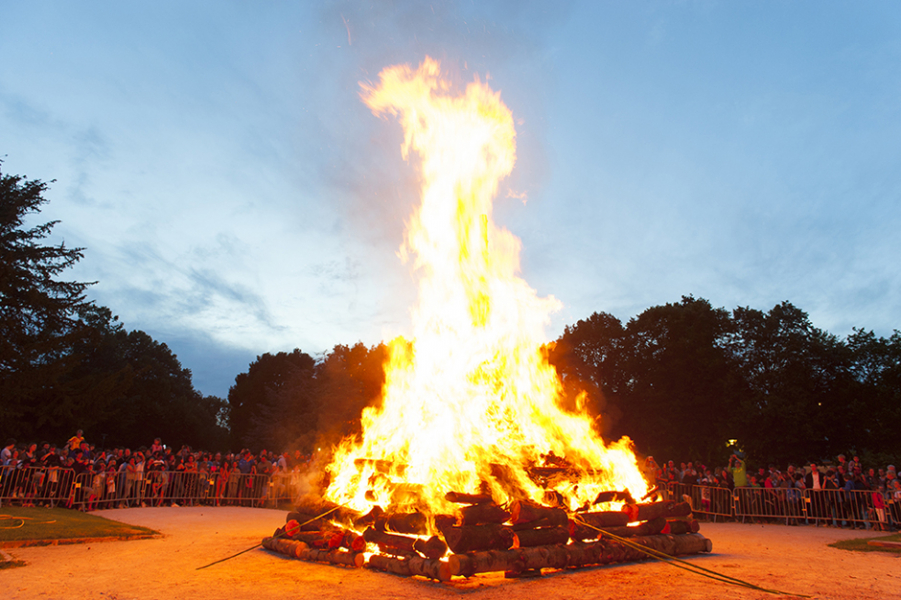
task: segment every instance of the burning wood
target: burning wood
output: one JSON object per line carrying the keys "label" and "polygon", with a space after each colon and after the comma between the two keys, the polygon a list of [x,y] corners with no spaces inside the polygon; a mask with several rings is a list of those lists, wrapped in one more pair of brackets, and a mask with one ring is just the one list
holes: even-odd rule
{"label": "burning wood", "polygon": [[377,544],[381,547],[400,551],[404,553],[411,554],[415,553],[414,544],[417,538],[394,534],[387,533],[371,527],[370,527],[363,532],[363,537],[367,542],[371,542]]}
{"label": "burning wood", "polygon": [[[448,561],[452,575],[469,576],[479,573],[502,571],[509,572],[549,568],[558,569],[644,560],[649,557],[645,553],[619,542],[611,540],[604,540],[591,544],[578,544],[546,546],[499,551],[452,555]],[[673,556],[694,554],[712,551],[712,542],[698,533],[679,536],[659,535],[635,538],[636,544]]]}
{"label": "burning wood", "polygon": [[566,525],[568,520],[566,512],[559,508],[551,508],[524,501],[516,501],[511,504],[510,517],[510,522],[514,525],[540,521],[546,522],[553,526],[559,526]]}
{"label": "burning wood", "polygon": [[[369,557],[367,566],[400,575],[418,575],[445,582],[454,576],[502,570],[509,577],[538,576],[542,569],[576,567],[644,559],[645,554],[616,539],[627,538],[640,545],[674,555],[710,552],[711,542],[699,534],[699,522],[689,518],[690,508],[686,503],[660,502],[625,506],[622,511],[569,513],[559,508],[544,506],[528,501],[512,502],[509,513],[489,501],[465,506],[461,510],[473,509],[467,518],[503,518],[503,523],[450,526],[451,515],[435,516],[433,523],[443,523],[442,536],[404,535],[369,525],[362,535],[330,525],[321,531],[301,531],[295,520],[276,530],[276,537],[264,539],[264,548],[303,560],[361,567],[367,541],[377,546],[379,551]],[[426,518],[420,513],[398,513],[387,515],[379,513],[376,523],[411,529],[418,528]],[[639,522],[629,520],[648,516],[652,518]]]}
{"label": "burning wood", "polygon": [[512,529],[499,524],[490,524],[486,525],[464,526],[447,528],[443,532],[444,538],[452,552],[457,553],[485,550],[504,550],[510,548],[513,544],[514,533]]}
{"label": "burning wood", "polygon": [[444,496],[446,500],[453,503],[466,504],[478,504],[491,503],[493,501],[490,495],[480,494],[469,494],[451,491]]}
{"label": "burning wood", "polygon": [[692,511],[691,505],[686,502],[676,503],[672,501],[665,501],[646,504],[634,504],[623,506],[623,512],[628,515],[630,522],[646,521],[661,517],[665,518],[684,517],[690,515]]}
{"label": "burning wood", "polygon": [[[416,71],[402,64],[382,71],[378,85],[364,85],[362,97],[377,115],[396,114],[405,126],[403,153],[417,152],[421,166],[422,203],[408,221],[403,254],[412,256],[420,281],[420,302],[413,311],[412,338],[389,344],[381,402],[363,410],[360,435],[346,438],[336,449],[329,466],[328,503],[312,498],[298,506],[297,514],[317,517],[310,539],[354,549],[359,539],[342,528],[364,529],[362,540],[379,546],[368,565],[386,571],[447,581],[451,576],[499,570],[511,575],[538,574],[542,568],[564,568],[641,559],[645,555],[604,535],[631,536],[644,545],[675,555],[710,550],[710,542],[698,534],[658,535],[660,531],[693,531],[690,522],[666,521],[688,516],[692,508],[669,502],[636,504],[632,498],[645,498],[648,487],[627,438],[607,444],[597,432],[592,417],[564,409],[563,386],[544,346],[543,326],[559,304],[552,298],[540,298],[519,276],[519,240],[492,222],[492,199],[515,162],[515,127],[511,112],[488,86],[476,80],[457,96],[434,60],[426,59]],[[331,551],[294,547],[305,559],[359,565],[360,553],[335,547]],[[571,509],[613,502],[626,503],[620,513],[573,513]],[[267,543],[278,552],[289,548],[279,541]],[[453,555],[443,558],[445,542]]]}
{"label": "burning wood", "polygon": [[427,531],[427,519],[425,515],[419,512],[414,512],[410,513],[395,513],[379,515],[375,520],[374,527],[383,531],[390,531],[395,533],[408,534],[425,534]]}
{"label": "burning wood", "polygon": [[506,522],[510,517],[510,513],[504,510],[495,504],[484,503],[465,506],[460,509],[460,525],[465,526],[489,524],[497,524]]}
{"label": "burning wood", "polygon": [[322,562],[331,564],[355,567],[362,567],[365,561],[364,553],[360,552],[350,552],[343,550],[321,550],[310,548],[301,542],[272,537],[263,539],[262,544],[266,549],[302,560],[313,562]]}

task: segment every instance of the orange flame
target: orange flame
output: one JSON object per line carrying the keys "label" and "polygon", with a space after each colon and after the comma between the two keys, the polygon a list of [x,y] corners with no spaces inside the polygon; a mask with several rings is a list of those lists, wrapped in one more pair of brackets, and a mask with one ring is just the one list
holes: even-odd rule
{"label": "orange flame", "polygon": [[455,96],[436,61],[427,57],[416,71],[404,64],[383,69],[378,86],[362,85],[362,98],[376,115],[395,115],[404,127],[403,157],[413,151],[421,158],[422,201],[408,225],[402,256],[414,255],[419,277],[419,303],[412,313],[413,340],[391,342],[382,407],[363,410],[363,438],[344,440],[330,466],[331,482],[325,495],[331,500],[364,511],[376,503],[395,508],[414,507],[432,514],[450,510],[443,496],[448,491],[475,493],[489,491],[497,502],[528,498],[541,502],[547,489],[533,482],[528,469],[546,464],[548,455],[563,457],[580,475],[543,483],[563,494],[572,509],[594,499],[601,490],[627,489],[638,499],[648,490],[626,438],[607,447],[593,429],[589,416],[567,412],[559,406],[563,386],[546,359],[541,343],[550,313],[561,306],[553,297],[541,298],[518,276],[520,241],[492,221],[492,203],[501,180],[511,173],[515,160],[515,131],[511,112],[491,88],[477,79]]}

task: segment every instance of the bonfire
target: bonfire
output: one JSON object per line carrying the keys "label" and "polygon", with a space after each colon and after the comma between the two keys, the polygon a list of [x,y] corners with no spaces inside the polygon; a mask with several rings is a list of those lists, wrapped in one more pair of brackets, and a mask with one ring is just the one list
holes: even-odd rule
{"label": "bonfire", "polygon": [[418,303],[412,310],[412,337],[392,341],[381,403],[362,412],[362,435],[343,441],[328,467],[329,483],[321,498],[305,498],[267,547],[311,560],[375,568],[442,579],[488,571],[503,571],[511,575],[534,574],[542,568],[560,568],[642,558],[643,554],[620,540],[641,539],[641,544],[674,554],[710,551],[710,541],[699,535],[688,504],[667,502],[638,503],[651,495],[628,438],[606,444],[588,412],[564,409],[562,383],[547,359],[544,330],[560,302],[551,297],[541,298],[520,276],[520,240],[493,222],[493,202],[515,163],[515,132],[513,116],[498,94],[477,78],[459,93],[442,74],[439,63],[427,57],[416,70],[404,64],[384,69],[376,85],[362,84],[361,97],[377,116],[396,117],[404,128],[403,157],[418,164],[421,186],[419,204],[408,221],[401,256],[412,262],[418,281]]}

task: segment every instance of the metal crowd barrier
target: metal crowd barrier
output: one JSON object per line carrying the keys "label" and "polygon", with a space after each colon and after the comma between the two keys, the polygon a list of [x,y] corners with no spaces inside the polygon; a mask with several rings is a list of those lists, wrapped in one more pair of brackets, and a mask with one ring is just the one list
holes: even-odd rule
{"label": "metal crowd barrier", "polygon": [[873,495],[881,493],[870,490],[813,490],[793,488],[774,488],[740,487],[730,490],[726,488],[683,484],[671,482],[667,486],[668,496],[677,501],[682,498],[690,499],[694,514],[703,515],[714,520],[718,518],[746,521],[782,522],[788,525],[801,524],[885,529],[901,527],[901,500],[897,501],[891,498],[877,498]]}
{"label": "metal crowd barrier", "polygon": [[275,506],[283,502],[290,502],[297,494],[297,486],[291,474],[277,473],[271,476],[262,474],[243,474],[236,470],[228,473],[219,473],[152,470],[138,473],[118,472],[87,472],[76,475],[73,469],[65,468],[19,468],[6,466],[0,468],[0,505],[13,503],[24,506],[63,506],[80,509],[175,505],[206,505],[210,506],[235,505],[256,507]]}
{"label": "metal crowd barrier", "polygon": [[58,505],[72,486],[74,481],[74,471],[57,467],[49,468],[19,468],[6,466],[0,468],[0,505],[14,501],[26,506],[41,504],[52,506]]}
{"label": "metal crowd barrier", "polygon": [[[71,468],[19,467],[0,467],[0,505],[14,503],[25,506],[62,506],[81,509],[174,505],[239,506],[263,507],[292,502],[305,487],[297,473],[244,474],[236,470],[226,473],[151,470],[143,472],[85,473],[77,475]],[[874,498],[878,492],[858,490],[803,490],[795,488],[763,488],[741,487],[733,489],[670,482],[659,490],[664,497],[678,501],[685,498],[690,500],[694,514],[713,520],[727,519],[869,528],[901,528],[901,500]]]}
{"label": "metal crowd barrier", "polygon": [[694,485],[688,485],[675,482],[670,482],[667,487],[670,498],[679,501],[686,497],[690,500],[694,514],[701,515],[715,521],[734,517],[732,494],[728,488]]}

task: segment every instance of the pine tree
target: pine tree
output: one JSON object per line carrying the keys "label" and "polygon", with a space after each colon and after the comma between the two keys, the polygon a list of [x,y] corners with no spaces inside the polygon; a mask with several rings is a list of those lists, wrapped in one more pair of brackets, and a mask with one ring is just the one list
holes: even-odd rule
{"label": "pine tree", "polygon": [[[58,220],[30,227],[26,226],[27,217],[39,212],[42,205],[48,201],[44,196],[48,186],[43,182],[0,172],[0,430],[24,437],[39,431],[51,415],[67,414],[65,395],[58,388],[73,365],[72,345],[85,333],[77,313],[86,306],[85,292],[90,283],[60,280],[59,275],[82,258],[83,248],[67,248],[65,243],[49,246],[46,242]],[[53,411],[44,410],[50,405],[54,407]]]}

